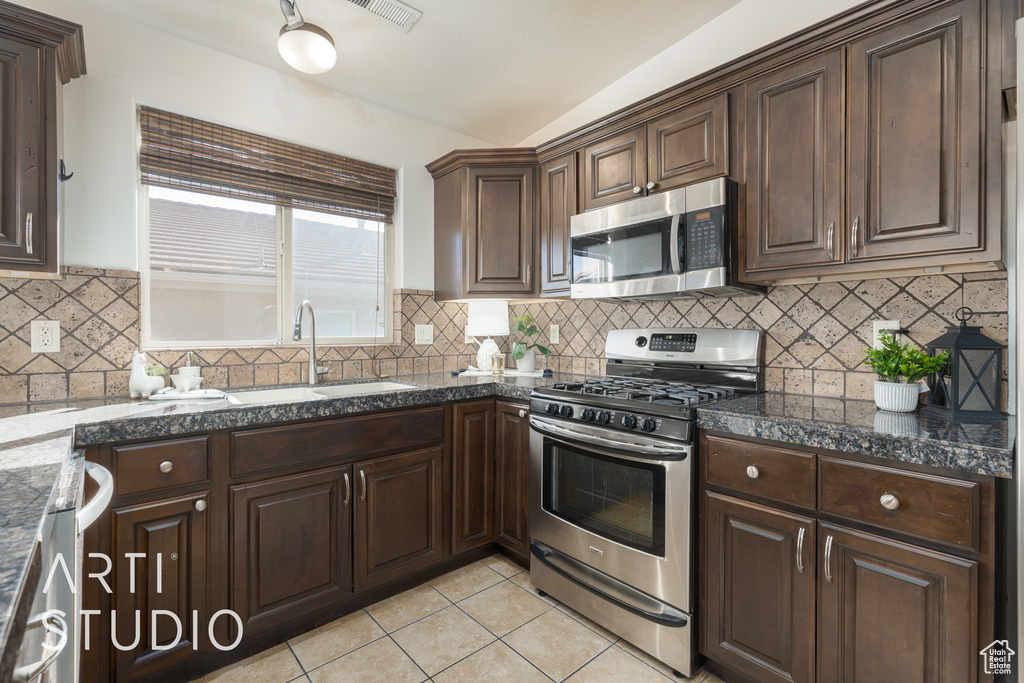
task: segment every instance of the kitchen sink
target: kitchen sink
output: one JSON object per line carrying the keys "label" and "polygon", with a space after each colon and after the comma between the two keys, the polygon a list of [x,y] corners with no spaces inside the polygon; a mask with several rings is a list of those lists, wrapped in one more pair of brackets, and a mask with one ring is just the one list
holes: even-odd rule
{"label": "kitchen sink", "polygon": [[393,382],[382,381],[380,382],[373,382],[328,386],[319,386],[312,389],[316,394],[327,397],[341,397],[376,393],[394,391],[406,389],[415,389],[415,386]]}
{"label": "kitchen sink", "polygon": [[325,397],[309,387],[292,387],[277,389],[234,392],[228,393],[229,401],[244,404],[270,403],[272,402],[318,400]]}

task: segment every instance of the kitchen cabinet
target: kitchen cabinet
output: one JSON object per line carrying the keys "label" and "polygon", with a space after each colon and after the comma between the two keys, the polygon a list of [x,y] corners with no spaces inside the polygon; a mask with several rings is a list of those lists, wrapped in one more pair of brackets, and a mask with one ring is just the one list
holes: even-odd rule
{"label": "kitchen cabinet", "polygon": [[283,622],[331,602],[339,602],[351,595],[351,467],[343,466],[231,487],[231,559],[232,575],[231,608],[239,615],[246,633],[275,628]]}
{"label": "kitchen cabinet", "polygon": [[452,536],[453,552],[457,554],[495,541],[495,400],[488,399],[455,404],[453,411],[454,426],[452,431],[453,465],[452,469],[453,513],[453,531]]}
{"label": "kitchen cabinet", "polygon": [[46,273],[58,273],[59,187],[59,159],[63,136],[61,86],[85,73],[84,49],[81,26],[3,1],[0,5],[0,120],[6,123],[0,129],[0,269]]}
{"label": "kitchen cabinet", "polygon": [[516,150],[488,150],[486,155],[465,156],[455,152],[427,166],[435,179],[435,207],[434,222],[435,244],[435,298],[440,299],[529,297],[537,293],[539,276],[535,272],[537,209],[536,198],[537,166],[535,153]]}
{"label": "kitchen cabinet", "polygon": [[[110,647],[115,636],[117,644],[127,649],[111,648],[116,661],[114,681],[141,680],[192,657],[197,643],[202,651],[209,649],[204,626],[212,613],[208,601],[208,560],[207,547],[208,525],[208,491],[120,507],[113,510],[112,553],[114,563],[112,609],[116,610],[115,634],[109,631],[110,617],[105,614],[101,616],[91,639],[91,648]],[[193,610],[201,614],[199,632],[194,632]],[[174,617],[181,623],[181,638],[175,643],[178,633]],[[157,617],[154,634],[152,615],[157,609],[162,611]]]}
{"label": "kitchen cabinet", "polygon": [[589,210],[647,194],[676,188],[729,173],[727,143],[728,101],[726,93],[721,94],[682,106],[649,122],[586,145],[582,148],[581,197],[582,209]]}
{"label": "kitchen cabinet", "polygon": [[355,505],[354,550],[356,591],[362,591],[408,575],[438,562],[446,557],[443,529],[443,496],[444,448],[438,446],[364,461],[354,466]]}
{"label": "kitchen cabinet", "polygon": [[529,411],[527,405],[502,401],[496,401],[496,440],[494,449],[497,475],[495,523],[498,543],[525,562],[529,560],[529,535],[528,526],[529,504],[529,445],[530,438]]}
{"label": "kitchen cabinet", "polygon": [[539,174],[540,180],[539,203],[540,251],[541,267],[540,293],[542,297],[553,296],[569,296],[571,280],[571,217],[577,213],[577,158],[574,152],[540,165]]}

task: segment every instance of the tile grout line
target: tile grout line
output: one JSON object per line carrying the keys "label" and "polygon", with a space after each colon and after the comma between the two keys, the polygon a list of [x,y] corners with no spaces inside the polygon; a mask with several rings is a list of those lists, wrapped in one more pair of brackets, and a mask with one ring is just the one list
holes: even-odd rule
{"label": "tile grout line", "polygon": [[432,680],[432,676],[426,673],[425,669],[399,644],[389,633],[386,636],[421,672],[424,676],[426,681]]}
{"label": "tile grout line", "polygon": [[601,650],[564,678],[562,680],[563,683],[573,676],[578,673],[584,668],[593,662],[599,657],[616,645],[613,643],[609,642],[607,646]]}

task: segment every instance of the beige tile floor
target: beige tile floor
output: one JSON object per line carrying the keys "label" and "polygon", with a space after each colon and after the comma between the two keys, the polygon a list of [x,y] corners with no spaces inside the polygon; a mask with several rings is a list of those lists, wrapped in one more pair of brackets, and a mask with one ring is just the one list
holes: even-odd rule
{"label": "beige tile floor", "polygon": [[[201,679],[199,683],[423,683],[476,683],[481,682],[548,683],[552,681],[574,683],[678,683],[670,669],[552,598],[540,598],[530,582],[528,572],[497,554],[347,616]],[[691,683],[723,683],[715,676],[702,672],[687,680]]]}

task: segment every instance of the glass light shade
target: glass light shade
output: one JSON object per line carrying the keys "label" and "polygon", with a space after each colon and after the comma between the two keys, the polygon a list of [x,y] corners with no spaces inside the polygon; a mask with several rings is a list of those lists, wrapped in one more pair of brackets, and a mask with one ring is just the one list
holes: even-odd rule
{"label": "glass light shade", "polygon": [[325,30],[314,24],[306,22],[292,28],[287,26],[282,27],[279,37],[278,48],[283,59],[292,67],[307,74],[320,74],[329,71],[337,62],[337,53],[333,39]]}
{"label": "glass light shade", "polygon": [[504,300],[471,300],[468,304],[468,314],[467,331],[470,336],[480,336],[487,337],[495,335],[508,335],[510,331],[508,302]]}

